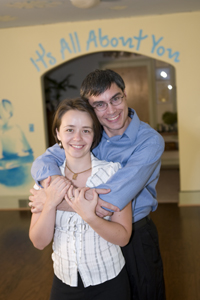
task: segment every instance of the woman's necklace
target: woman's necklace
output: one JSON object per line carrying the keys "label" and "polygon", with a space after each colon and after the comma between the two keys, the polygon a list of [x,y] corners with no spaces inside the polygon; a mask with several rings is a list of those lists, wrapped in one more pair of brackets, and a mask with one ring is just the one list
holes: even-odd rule
{"label": "woman's necklace", "polygon": [[79,174],[83,173],[91,169],[91,167],[88,169],[81,172],[77,172],[77,173],[74,172],[67,166],[67,162],[66,165],[67,169],[68,168],[71,173],[73,173],[72,179],[75,180],[76,180],[76,179],[78,175]]}

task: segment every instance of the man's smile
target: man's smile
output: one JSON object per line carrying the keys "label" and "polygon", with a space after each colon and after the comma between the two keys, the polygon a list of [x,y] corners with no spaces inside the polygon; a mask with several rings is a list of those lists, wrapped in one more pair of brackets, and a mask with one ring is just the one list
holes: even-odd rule
{"label": "man's smile", "polygon": [[117,118],[121,115],[119,113],[117,116],[110,118],[105,118],[109,121],[113,121],[117,119],[119,119]]}

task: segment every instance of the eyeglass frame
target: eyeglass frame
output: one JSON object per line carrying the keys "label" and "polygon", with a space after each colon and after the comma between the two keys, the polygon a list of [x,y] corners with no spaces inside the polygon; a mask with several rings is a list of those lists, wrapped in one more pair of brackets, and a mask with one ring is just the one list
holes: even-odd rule
{"label": "eyeglass frame", "polygon": [[[109,101],[109,103],[113,106],[117,106],[121,104],[123,100],[123,99],[125,96],[125,94],[122,95],[124,96],[118,95],[114,95]],[[105,111],[108,107],[108,103],[104,101],[96,101],[97,105],[100,103],[105,104],[105,109],[99,109],[95,106],[92,106],[94,110],[95,109],[98,111]],[[112,103],[112,101],[116,98],[120,98],[121,100],[120,102],[116,104]]]}

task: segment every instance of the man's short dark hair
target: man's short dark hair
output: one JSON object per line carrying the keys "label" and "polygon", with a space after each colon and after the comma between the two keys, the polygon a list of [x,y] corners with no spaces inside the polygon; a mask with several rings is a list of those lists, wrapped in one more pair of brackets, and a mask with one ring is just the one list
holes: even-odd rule
{"label": "man's short dark hair", "polygon": [[96,69],[96,70],[88,74],[82,83],[80,90],[80,94],[82,98],[88,99],[89,96],[97,96],[103,93],[108,89],[110,88],[113,83],[115,83],[124,93],[125,85],[125,84],[121,76],[117,73],[112,70],[108,69],[104,70]]}

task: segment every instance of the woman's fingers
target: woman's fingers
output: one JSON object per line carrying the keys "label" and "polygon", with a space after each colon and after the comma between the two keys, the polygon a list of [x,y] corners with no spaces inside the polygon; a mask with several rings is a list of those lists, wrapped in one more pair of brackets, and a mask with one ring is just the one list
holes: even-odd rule
{"label": "woman's fingers", "polygon": [[79,197],[79,196],[81,189],[82,188],[77,188],[76,190],[75,188],[74,195],[76,199]]}
{"label": "woman's fingers", "polygon": [[64,189],[66,189],[67,190],[71,184],[68,180],[64,180],[66,179],[62,177],[59,177],[57,178],[53,181],[49,187],[55,189],[62,191]]}
{"label": "woman's fingers", "polygon": [[65,195],[66,202],[67,201],[70,205],[71,207],[72,205],[72,201],[73,203],[74,204],[79,202],[76,201],[86,200],[85,197],[85,193],[89,188],[86,187],[82,188],[77,188],[75,189],[73,185],[71,185],[67,193],[67,195]]}
{"label": "woman's fingers", "polygon": [[73,185],[71,185],[68,191],[68,198],[71,202],[72,201],[74,197],[73,192]]}
{"label": "woman's fingers", "polygon": [[86,200],[85,197],[85,192],[90,188],[86,187],[83,187],[85,188],[77,188],[75,191],[75,198],[81,200],[82,199]]}
{"label": "woman's fingers", "polygon": [[93,199],[97,201],[98,199],[98,194],[95,190],[94,188],[93,191]]}
{"label": "woman's fingers", "polygon": [[48,178],[44,180],[44,187],[45,189],[49,187],[47,186],[49,186],[51,181],[51,177],[49,176]]}

